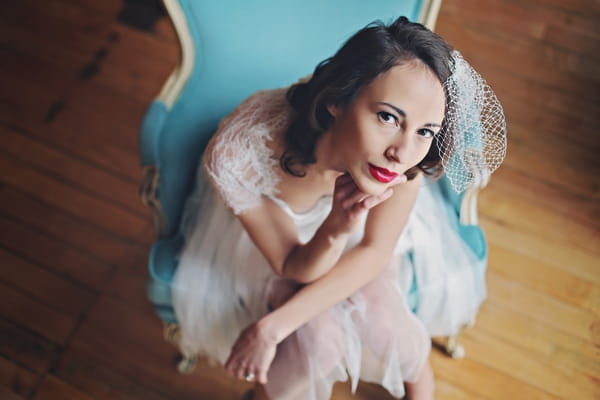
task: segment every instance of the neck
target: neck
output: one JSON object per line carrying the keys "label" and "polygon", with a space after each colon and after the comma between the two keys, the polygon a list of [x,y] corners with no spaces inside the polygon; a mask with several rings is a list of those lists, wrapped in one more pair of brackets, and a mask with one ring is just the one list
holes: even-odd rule
{"label": "neck", "polygon": [[335,173],[336,175],[341,172],[344,172],[343,164],[339,158],[339,153],[335,149],[332,139],[332,135],[331,131],[326,131],[321,137],[317,143],[315,150],[315,154],[317,162],[313,165],[315,172],[322,174]]}

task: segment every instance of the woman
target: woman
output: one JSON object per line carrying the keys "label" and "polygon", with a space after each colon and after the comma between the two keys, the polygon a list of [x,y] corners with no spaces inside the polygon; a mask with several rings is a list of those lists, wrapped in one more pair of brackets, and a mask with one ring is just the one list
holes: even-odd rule
{"label": "woman", "polygon": [[[329,399],[333,383],[351,378],[354,390],[359,379],[380,383],[393,395],[426,400],[433,397],[433,376],[427,360],[430,348],[429,332],[407,307],[402,280],[402,253],[411,240],[407,230],[424,222],[408,222],[415,200],[420,197],[414,212],[436,229],[446,223],[434,213],[430,195],[428,199],[423,176],[439,176],[443,161],[457,153],[455,134],[449,119],[457,99],[449,90],[462,84],[452,80],[465,63],[441,38],[420,25],[401,17],[390,25],[372,24],[357,33],[331,58],[321,63],[309,80],[285,89],[258,92],[243,103],[224,121],[206,149],[195,195],[189,200],[183,227],[186,239],[174,285],[174,304],[183,334],[182,343],[188,353],[201,354],[220,363],[235,377],[258,382],[253,399]],[[477,295],[447,303],[461,310],[449,324],[466,323],[483,297],[481,289]],[[463,261],[472,256],[466,247],[442,247],[461,242],[453,232],[454,237],[434,242],[428,250],[442,254],[448,248]],[[457,280],[440,279],[433,293]],[[463,292],[476,291],[469,281],[458,286]]]}

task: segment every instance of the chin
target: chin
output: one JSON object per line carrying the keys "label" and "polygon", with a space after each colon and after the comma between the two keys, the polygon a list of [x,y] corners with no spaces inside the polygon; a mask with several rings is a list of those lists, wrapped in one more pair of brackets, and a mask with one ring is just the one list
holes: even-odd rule
{"label": "chin", "polygon": [[369,177],[362,177],[362,179],[356,179],[353,174],[352,177],[359,190],[367,195],[378,196],[384,193],[384,191],[390,186],[387,184],[378,182]]}

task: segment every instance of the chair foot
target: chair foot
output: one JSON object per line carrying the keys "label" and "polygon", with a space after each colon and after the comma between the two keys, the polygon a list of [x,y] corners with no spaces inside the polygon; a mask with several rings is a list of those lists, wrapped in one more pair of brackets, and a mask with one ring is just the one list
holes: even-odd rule
{"label": "chair foot", "polygon": [[190,356],[182,355],[182,359],[179,362],[177,366],[178,371],[183,374],[188,374],[192,373],[195,368],[197,360],[197,356]]}
{"label": "chair foot", "polygon": [[465,350],[463,346],[458,343],[458,335],[454,335],[456,336],[451,336],[447,338],[445,345],[443,346],[445,351],[447,355],[454,359],[460,359],[465,357]]}
{"label": "chair foot", "polygon": [[179,326],[176,324],[165,323],[163,327],[163,336],[166,341],[174,346],[179,347],[180,342],[181,338],[181,334]]}
{"label": "chair foot", "polygon": [[461,326],[458,332],[454,335],[446,337],[442,337],[434,339],[434,343],[439,347],[449,356],[454,359],[460,359],[465,357],[466,353],[465,349],[458,341],[459,336],[467,329],[473,327],[475,323],[475,319],[473,316],[473,319],[467,323]]}
{"label": "chair foot", "polygon": [[166,341],[171,344],[178,348],[181,354],[181,359],[177,365],[177,369],[180,373],[187,374],[191,373],[195,368],[197,360],[197,355],[191,353],[182,348],[181,341],[181,331],[179,325],[175,324],[171,324],[165,323],[163,329],[163,335]]}

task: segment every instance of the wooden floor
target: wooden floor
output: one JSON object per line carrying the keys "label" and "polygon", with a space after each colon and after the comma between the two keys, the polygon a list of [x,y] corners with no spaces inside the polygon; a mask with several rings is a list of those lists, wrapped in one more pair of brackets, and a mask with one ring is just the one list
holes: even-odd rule
{"label": "wooden floor", "polygon": [[[65,399],[90,400],[238,399],[248,386],[227,377],[219,369],[201,365],[192,376],[179,375],[174,369],[175,349],[161,340],[161,325],[144,296],[146,254],[153,235],[149,211],[139,203],[136,191],[142,174],[138,162],[136,139],[141,116],[179,59],[178,44],[168,20],[160,15],[147,27],[135,22],[141,11],[152,22],[152,8],[131,9],[136,2],[115,0],[11,0],[3,2],[0,24],[0,399]],[[600,399],[600,2],[596,0],[445,0],[436,27],[492,84],[505,108],[510,136],[507,161],[481,196],[480,217],[490,243],[488,282],[489,296],[482,309],[476,326],[465,334],[466,359],[452,360],[435,351],[430,355],[437,377],[437,399]],[[390,399],[380,388],[362,384],[357,399]],[[350,399],[348,387],[339,384],[334,399]]]}

